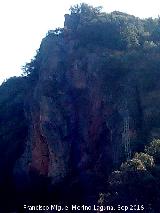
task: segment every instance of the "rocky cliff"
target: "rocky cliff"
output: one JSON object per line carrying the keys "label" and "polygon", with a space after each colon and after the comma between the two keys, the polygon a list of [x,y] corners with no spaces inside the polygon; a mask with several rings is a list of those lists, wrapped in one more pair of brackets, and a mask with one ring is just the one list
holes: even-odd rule
{"label": "rocky cliff", "polygon": [[[79,40],[70,35],[69,24],[65,26],[64,31],[57,34],[53,33],[49,33],[47,37],[43,39],[37,60],[39,61],[38,77],[34,86],[28,97],[26,105],[26,113],[29,120],[29,135],[26,143],[26,147],[22,156],[17,162],[14,172],[16,177],[20,174],[24,176],[25,184],[22,180],[22,185],[34,184],[34,181],[41,177],[48,178],[51,185],[62,183],[67,179],[71,183],[76,183],[76,187],[80,186],[85,189],[90,190],[97,189],[101,184],[94,185],[96,180],[102,183],[113,168],[121,164],[122,160],[130,158],[132,154],[134,143],[137,143],[141,136],[142,115],[139,90],[134,78],[127,73],[127,68],[125,68],[119,59],[126,57],[124,52],[118,51],[112,51],[104,47],[95,46],[91,48],[81,46]],[[116,71],[123,69],[124,75],[119,77]],[[88,181],[93,182],[90,187],[87,187]],[[111,56],[116,53],[116,57]],[[111,60],[112,68],[110,65]]]}
{"label": "rocky cliff", "polygon": [[[41,200],[68,199],[88,199],[102,190],[107,177],[113,169],[117,168],[123,161],[132,157],[135,151],[142,150],[150,137],[158,137],[160,111],[157,107],[159,102],[159,86],[156,80],[159,76],[159,64],[160,58],[158,41],[145,43],[146,36],[148,23],[129,15],[117,12],[109,14],[100,13],[99,9],[86,6],[80,10],[73,8],[70,15],[66,15],[64,28],[49,32],[43,40],[35,58],[31,63],[26,65],[27,70],[26,85],[23,89],[23,100],[14,103],[15,108],[22,109],[23,118],[17,121],[17,127],[23,120],[26,125],[19,130],[24,130],[22,139],[13,145],[6,145],[6,150],[12,150],[10,157],[8,157],[8,151],[3,152],[5,156],[1,159],[12,159],[10,163],[4,162],[5,167],[9,168],[5,174],[9,179],[19,200],[29,199],[31,201],[39,196]],[[17,92],[15,100],[19,100],[19,92]],[[11,137],[10,141],[17,140]],[[3,100],[1,105],[5,105]]]}

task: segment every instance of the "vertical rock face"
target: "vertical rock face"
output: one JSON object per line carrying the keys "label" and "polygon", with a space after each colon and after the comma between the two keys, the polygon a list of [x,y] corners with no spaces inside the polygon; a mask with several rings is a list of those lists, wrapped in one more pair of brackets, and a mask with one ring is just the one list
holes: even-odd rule
{"label": "vertical rock face", "polygon": [[26,72],[27,76],[8,79],[0,88],[0,172],[0,184],[3,207],[11,201],[12,206],[9,212],[14,211],[13,205],[17,206],[26,204],[34,201],[40,205],[44,201],[56,203],[60,202],[79,201],[83,203],[92,201],[100,191],[108,191],[105,186],[111,183],[107,178],[111,171],[118,169],[122,162],[133,157],[134,152],[141,152],[150,139],[160,137],[160,107],[159,82],[156,80],[160,78],[160,39],[157,34],[158,20],[141,20],[133,16],[118,12],[114,12],[110,14],[101,13],[99,9],[82,4],[71,8],[70,15],[65,15],[64,29],[51,30],[43,40],[35,58],[24,67]]}
{"label": "vertical rock face", "polygon": [[[123,86],[123,81],[117,81],[113,79],[112,88],[110,88],[110,78],[105,73],[103,69],[102,58],[106,53],[105,49],[90,51],[84,48],[78,48],[75,50],[77,44],[76,40],[57,39],[57,41],[49,35],[42,43],[40,50],[42,55],[40,65],[39,78],[30,96],[29,101],[28,117],[30,118],[30,134],[23,157],[17,163],[17,170],[22,169],[25,174],[30,178],[33,174],[50,178],[52,184],[63,181],[67,176],[78,177],[82,175],[93,175],[103,179],[108,174],[112,167],[120,164],[124,153],[129,157],[131,156],[131,142],[136,140],[137,136],[135,118],[134,113],[138,110],[134,87],[129,83]],[[131,120],[126,123],[127,117]],[[133,99],[129,96],[135,95]]]}
{"label": "vertical rock face", "polygon": [[138,138],[138,127],[137,115],[141,116],[137,99],[136,88],[133,82],[129,81],[128,76],[120,79],[114,76],[111,70],[104,65],[104,59],[107,60],[107,57],[112,54],[108,49],[96,47],[91,49],[80,46],[77,39],[68,37],[64,31],[63,35],[54,35],[50,34],[43,40],[40,48],[39,65],[39,77],[34,87],[29,96],[27,114],[30,124],[30,133],[23,156],[18,160],[14,171],[17,178],[19,174],[26,176],[29,182],[35,177],[41,176],[49,179],[53,185],[62,182],[68,177],[72,177],[71,179],[78,179],[83,182],[84,177],[94,177],[103,180],[113,167],[119,165],[123,159],[131,157],[133,144]]}

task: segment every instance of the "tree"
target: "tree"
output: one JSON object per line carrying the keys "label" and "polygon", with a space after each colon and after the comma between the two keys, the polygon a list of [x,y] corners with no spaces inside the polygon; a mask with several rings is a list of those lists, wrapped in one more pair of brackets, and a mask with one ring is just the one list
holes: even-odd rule
{"label": "tree", "polygon": [[91,14],[94,15],[100,14],[100,13],[102,9],[102,8],[101,6],[97,7],[94,7],[85,3],[80,3],[82,4],[78,4],[70,7],[70,10],[71,14],[79,14],[87,16],[90,16]]}
{"label": "tree", "polygon": [[150,155],[154,157],[155,161],[155,162],[159,164],[160,162],[160,139],[154,139],[149,145],[145,147],[145,152]]}
{"label": "tree", "polygon": [[[140,204],[141,201],[150,211],[157,212],[157,205],[158,207],[160,192],[159,194],[160,180],[159,176],[160,174],[160,168],[159,164],[160,154],[160,139],[152,141],[145,149],[146,153],[140,152],[141,153],[136,153],[132,159],[125,162],[121,165],[120,169],[115,171],[109,176],[108,181],[108,185],[109,185],[107,193],[101,193],[99,201],[105,205],[109,202],[113,204],[126,203],[126,204],[134,201],[136,204],[137,200]],[[154,164],[155,158],[156,160]]]}
{"label": "tree", "polygon": [[140,171],[144,171],[146,170],[145,166],[140,159],[134,158],[133,159],[126,161],[128,162],[122,163],[121,168],[120,166],[121,171],[126,172],[133,172]]}
{"label": "tree", "polygon": [[141,153],[135,153],[134,158],[135,159],[140,160],[142,164],[143,164],[146,169],[152,169],[154,166],[154,161],[153,156],[151,156],[148,154],[140,152]]}

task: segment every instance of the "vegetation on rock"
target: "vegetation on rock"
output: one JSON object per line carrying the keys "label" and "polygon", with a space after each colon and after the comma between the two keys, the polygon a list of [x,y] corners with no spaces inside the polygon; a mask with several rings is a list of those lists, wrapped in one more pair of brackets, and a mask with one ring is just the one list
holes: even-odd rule
{"label": "vegetation on rock", "polygon": [[[76,178],[68,183],[75,192],[74,185],[83,183],[87,180],[95,181],[94,173],[98,174],[103,180],[108,178],[107,184],[103,185],[104,192],[100,196],[99,203],[104,204],[143,204],[153,212],[158,212],[158,203],[160,199],[160,107],[160,87],[159,83],[160,75],[160,18],[141,19],[128,14],[116,11],[109,13],[102,12],[102,7],[93,7],[83,3],[70,8],[70,14],[66,14],[64,28],[59,28],[48,32],[34,58],[23,67],[24,77],[14,77],[9,79],[0,86],[0,167],[4,174],[0,175],[0,185],[4,188],[9,183],[13,183],[13,172],[15,163],[24,153],[27,139],[34,143],[30,145],[29,150],[25,156],[25,160],[29,158],[28,170],[38,168],[45,174],[50,175],[47,184],[51,180],[51,176],[64,178],[72,169],[64,170],[69,167],[63,165],[67,162],[73,166],[73,172]],[[34,149],[33,159],[37,162],[31,162],[31,157],[27,155],[31,149]],[[96,196],[97,191],[87,185],[90,191]],[[115,171],[116,167],[122,163],[120,169]],[[43,165],[39,164],[42,157]],[[61,173],[57,170],[63,167]],[[65,153],[57,153],[59,150]],[[88,176],[84,176],[84,170]],[[69,159],[75,161],[70,163]],[[66,155],[72,153],[70,157]],[[48,162],[52,163],[48,167]],[[51,170],[56,168],[56,172]],[[37,155],[40,159],[36,159]],[[108,173],[112,170],[112,174]],[[71,178],[72,174],[67,179]]]}

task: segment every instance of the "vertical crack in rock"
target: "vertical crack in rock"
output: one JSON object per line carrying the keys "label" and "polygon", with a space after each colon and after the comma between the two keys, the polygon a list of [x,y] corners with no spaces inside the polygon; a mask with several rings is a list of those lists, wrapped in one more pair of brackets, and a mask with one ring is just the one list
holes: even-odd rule
{"label": "vertical crack in rock", "polygon": [[41,135],[40,129],[40,125],[36,123],[37,124],[33,124],[33,139],[34,141],[32,151],[32,157],[30,165],[30,170],[33,171],[34,171],[41,175],[47,176],[48,175],[49,161],[49,154],[48,145],[46,140],[42,134]]}

